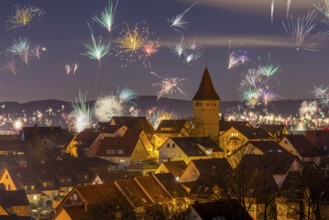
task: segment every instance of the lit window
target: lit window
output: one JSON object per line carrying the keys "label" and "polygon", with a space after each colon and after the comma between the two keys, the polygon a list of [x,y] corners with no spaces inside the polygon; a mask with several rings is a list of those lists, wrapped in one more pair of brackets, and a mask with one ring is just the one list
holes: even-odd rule
{"label": "lit window", "polygon": [[124,159],[120,159],[121,164],[122,163],[125,163],[125,160]]}
{"label": "lit window", "polygon": [[117,150],[118,155],[119,154],[123,154],[125,152],[122,150]]}
{"label": "lit window", "polygon": [[33,200],[37,200],[37,195],[34,195],[33,198]]}

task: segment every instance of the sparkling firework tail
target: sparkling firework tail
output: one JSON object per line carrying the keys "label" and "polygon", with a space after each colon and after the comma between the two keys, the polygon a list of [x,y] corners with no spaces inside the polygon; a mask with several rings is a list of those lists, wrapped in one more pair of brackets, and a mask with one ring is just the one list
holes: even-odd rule
{"label": "sparkling firework tail", "polygon": [[323,6],[319,3],[318,5],[314,4],[315,8],[325,16],[325,19],[321,20],[325,23],[329,24],[329,0],[323,0]]}
{"label": "sparkling firework tail", "polygon": [[169,47],[173,54],[179,57],[180,58],[186,51],[189,47],[188,45],[184,43],[184,36],[182,36],[180,43],[174,44],[173,46]]}
{"label": "sparkling firework tail", "polygon": [[292,2],[292,0],[287,0],[287,8],[286,17],[288,18],[291,4]]}
{"label": "sparkling firework tail", "polygon": [[304,49],[306,50],[317,51],[317,47],[321,44],[325,37],[329,35],[329,31],[321,31],[314,33],[312,33],[315,27],[315,19],[317,15],[316,11],[314,10],[310,12],[309,11],[306,17],[301,17],[303,18],[298,17],[296,21],[297,22],[294,22],[292,16],[289,22],[289,19],[286,24],[282,22],[285,29],[290,38],[295,41],[297,50]]}
{"label": "sparkling firework tail", "polygon": [[105,8],[103,12],[101,12],[100,16],[97,16],[97,15],[92,18],[95,22],[99,23],[101,27],[103,27],[109,32],[111,32],[113,28],[115,13],[118,2],[117,0],[115,4],[111,1],[113,0],[109,0],[109,4],[107,8]]}
{"label": "sparkling firework tail", "polygon": [[14,59],[13,57],[12,59],[7,61],[7,63],[3,65],[3,68],[11,73],[15,75],[17,72],[17,64],[15,60]]}
{"label": "sparkling firework tail", "polygon": [[275,74],[279,71],[279,66],[277,66],[270,64],[272,65],[267,65],[259,66],[258,68],[258,72],[263,75],[267,77],[269,77]]}
{"label": "sparkling firework tail", "polygon": [[85,44],[84,42],[84,45],[87,50],[86,54],[85,52],[81,54],[87,56],[91,59],[95,59],[99,61],[106,55],[109,53],[110,49],[110,44],[103,44],[102,41],[102,37],[99,37],[97,42],[96,40],[93,33],[92,27],[88,24],[91,32],[91,36],[92,44]]}
{"label": "sparkling firework tail", "polygon": [[170,19],[168,19],[169,23],[170,23],[170,27],[179,32],[182,33],[182,29],[184,29],[186,24],[190,23],[184,20],[184,16],[196,3],[196,2],[194,3],[184,11],[181,13],[175,16],[174,16]]}
{"label": "sparkling firework tail", "polygon": [[105,55],[109,54],[110,50],[110,44],[103,44],[102,41],[102,37],[99,37],[98,41],[95,39],[92,28],[88,23],[91,33],[92,44],[84,44],[87,50],[87,52],[82,54],[88,56],[89,58],[98,60],[98,65],[97,70],[95,76],[95,85],[96,93],[97,95],[98,85],[98,75],[100,68],[101,64],[101,60]]}
{"label": "sparkling firework tail", "polygon": [[273,23],[274,10],[275,4],[275,0],[272,0],[271,5],[271,23]]}
{"label": "sparkling firework tail", "polygon": [[75,128],[77,132],[81,132],[82,131],[86,128],[90,127],[92,124],[92,111],[88,104],[87,103],[86,99],[87,95],[87,92],[84,96],[80,91],[79,94],[79,95],[72,104],[73,110],[73,115],[75,119]]}

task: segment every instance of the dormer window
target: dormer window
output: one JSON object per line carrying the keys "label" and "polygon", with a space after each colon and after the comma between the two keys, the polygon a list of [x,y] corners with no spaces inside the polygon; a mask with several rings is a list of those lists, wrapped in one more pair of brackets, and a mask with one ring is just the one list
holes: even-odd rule
{"label": "dormer window", "polygon": [[115,150],[106,150],[106,153],[109,154],[115,154]]}

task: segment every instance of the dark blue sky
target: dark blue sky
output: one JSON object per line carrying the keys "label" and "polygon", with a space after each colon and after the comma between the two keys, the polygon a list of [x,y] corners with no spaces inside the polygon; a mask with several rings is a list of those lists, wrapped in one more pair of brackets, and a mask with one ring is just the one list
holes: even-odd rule
{"label": "dark blue sky", "polygon": [[[163,45],[152,59],[152,68],[146,68],[139,62],[134,63],[125,68],[121,68],[122,62],[114,56],[108,56],[103,59],[98,74],[98,94],[104,94],[120,88],[127,87],[134,90],[140,95],[155,95],[159,88],[151,85],[160,82],[158,78],[149,73],[154,70],[158,75],[186,78],[183,88],[187,96],[177,94],[169,97],[183,99],[191,99],[196,91],[204,69],[206,60],[212,77],[214,85],[222,100],[238,100],[240,92],[238,90],[242,72],[261,64],[267,64],[270,56],[271,63],[280,65],[281,70],[278,76],[279,85],[275,88],[280,95],[280,99],[289,99],[310,98],[314,85],[329,85],[329,59],[328,42],[320,47],[318,52],[312,52],[304,50],[296,51],[294,43],[287,35],[282,25],[282,20],[285,20],[286,0],[277,0],[273,25],[270,18],[270,0],[250,0],[250,2],[238,0],[201,0],[185,15],[185,19],[190,22],[184,33],[185,39],[191,39],[196,36],[204,51],[203,56],[197,61],[191,64],[186,64],[172,54],[168,48],[168,44],[181,41],[181,34],[170,28],[167,19],[182,12],[190,5],[192,1],[174,0],[119,0],[115,22],[116,27],[110,36],[115,39],[123,27],[123,22],[128,22],[131,26],[145,21],[153,34],[151,38],[158,38]],[[96,97],[95,78],[98,62],[82,55],[86,51],[82,43],[90,43],[90,32],[86,22],[91,22],[91,17],[100,13],[108,4],[108,0],[1,0],[0,5],[0,63],[4,64],[6,60],[6,50],[11,44],[13,40],[21,36],[28,38],[31,42],[43,44],[47,47],[47,51],[42,59],[31,62],[28,66],[20,65],[18,72],[15,76],[2,70],[0,74],[0,101],[16,101],[23,102],[44,99],[57,99],[71,101],[77,96],[79,91],[88,91],[88,100]],[[32,27],[15,30],[8,30],[6,21],[13,12],[14,5],[39,7],[46,12],[42,22]],[[227,69],[229,52],[228,45],[231,39],[232,49],[246,49],[251,60],[248,64],[240,66],[232,70]],[[311,0],[293,0],[290,11],[293,16],[303,15],[314,8]],[[75,76],[71,75],[67,76],[64,69],[64,64],[79,62],[79,68]],[[93,29],[96,37],[100,35],[105,39],[109,38],[108,33],[94,22]],[[316,28],[324,30],[329,27],[320,23]]]}

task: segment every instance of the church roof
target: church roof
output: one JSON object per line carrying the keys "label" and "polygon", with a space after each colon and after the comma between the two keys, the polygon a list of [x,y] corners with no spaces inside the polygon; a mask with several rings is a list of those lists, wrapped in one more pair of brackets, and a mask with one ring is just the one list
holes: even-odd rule
{"label": "church roof", "polygon": [[193,98],[193,100],[220,100],[220,98],[216,92],[213,86],[213,85],[209,72],[207,68],[205,68],[201,82],[199,88],[197,92]]}

